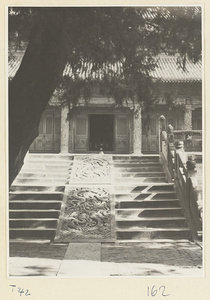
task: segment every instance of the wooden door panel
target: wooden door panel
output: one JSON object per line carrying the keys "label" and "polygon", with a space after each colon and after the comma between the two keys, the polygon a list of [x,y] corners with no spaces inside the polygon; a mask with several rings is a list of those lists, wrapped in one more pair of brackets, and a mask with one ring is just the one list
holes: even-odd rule
{"label": "wooden door panel", "polygon": [[57,153],[60,149],[60,145],[61,133],[61,118],[58,116],[54,116],[54,135],[53,148]]}
{"label": "wooden door panel", "polygon": [[142,123],[142,134],[143,132],[142,139],[142,152],[145,153],[158,153],[159,151],[159,147],[158,128],[158,118],[155,116],[151,116],[150,122],[149,126],[148,124],[145,124],[145,120],[143,116]]}
{"label": "wooden door panel", "polygon": [[42,115],[42,117],[39,124],[38,130],[39,134],[36,138],[31,145],[29,149],[31,151],[44,151],[45,147],[44,149],[44,118]]}
{"label": "wooden door panel", "polygon": [[87,151],[87,139],[86,137],[82,137],[76,136],[75,139],[75,150],[78,151],[83,151],[81,150]]}
{"label": "wooden door panel", "polygon": [[128,135],[129,129],[129,116],[124,114],[120,115],[116,115],[116,122],[115,129],[116,127],[115,134],[115,151],[119,153],[128,153],[129,149],[129,133]]}
{"label": "wooden door panel", "polygon": [[88,116],[86,115],[77,115],[75,119],[75,151],[78,152],[87,152],[88,150]]}
{"label": "wooden door panel", "polygon": [[150,146],[150,151],[153,152],[158,152],[159,148],[158,150],[158,144],[159,146],[158,141],[159,143],[158,134],[158,125],[156,117],[152,117],[151,120],[151,129]]}
{"label": "wooden door panel", "polygon": [[53,115],[46,115],[45,120],[45,137],[44,150],[47,151],[52,151],[53,149]]}
{"label": "wooden door panel", "polygon": [[46,135],[44,141],[44,150],[47,151],[52,151],[54,150],[53,145],[53,140],[52,135]]}
{"label": "wooden door panel", "polygon": [[45,149],[45,145],[44,147],[45,141],[43,137],[44,136],[38,136],[34,142],[35,144],[35,150],[38,151],[44,151]]}
{"label": "wooden door panel", "polygon": [[60,150],[60,115],[59,117],[57,110],[56,112],[52,112],[44,113],[40,121],[39,126],[39,134],[30,147],[29,151],[46,152],[59,152]]}

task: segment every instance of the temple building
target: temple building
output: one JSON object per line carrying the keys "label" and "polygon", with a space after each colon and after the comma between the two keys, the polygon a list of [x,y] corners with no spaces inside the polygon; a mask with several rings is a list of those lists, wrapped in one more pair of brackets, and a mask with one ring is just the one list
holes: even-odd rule
{"label": "temple building", "polygon": [[[159,153],[159,117],[163,114],[166,118],[166,123],[172,125],[175,131],[188,131],[190,132],[202,130],[202,62],[194,63],[187,60],[184,71],[179,64],[176,56],[169,56],[164,54],[158,56],[158,65],[156,69],[150,73],[154,83],[154,93],[157,97],[151,110],[149,122],[144,112],[138,104],[135,104],[131,101],[125,101],[122,106],[117,106],[114,100],[101,95],[96,87],[92,97],[87,103],[82,97],[76,106],[72,108],[69,104],[65,104],[61,103],[55,92],[50,100],[48,106],[42,116],[39,126],[39,136],[35,139],[30,148],[30,152],[57,153],[94,153],[102,150],[106,153],[119,154],[123,154]],[[17,60],[9,63],[8,72],[9,78],[13,78],[21,62],[21,58],[17,58]],[[196,145],[196,139],[194,139],[194,147],[196,151],[201,151],[202,144],[200,138]],[[63,73],[64,77],[69,75],[69,66],[67,65]]]}

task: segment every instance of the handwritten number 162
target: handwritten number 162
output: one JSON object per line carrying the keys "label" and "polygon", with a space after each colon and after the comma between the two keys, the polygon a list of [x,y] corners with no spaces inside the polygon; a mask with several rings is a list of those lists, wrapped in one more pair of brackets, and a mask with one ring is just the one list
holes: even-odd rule
{"label": "handwritten number 162", "polygon": [[160,294],[164,297],[171,295],[169,294],[165,294],[165,288],[166,290],[165,286],[160,286],[159,289],[156,289],[155,286],[156,285],[152,286],[151,290],[150,287],[147,287],[147,296],[150,296],[154,297],[159,293],[157,292],[162,293]]}

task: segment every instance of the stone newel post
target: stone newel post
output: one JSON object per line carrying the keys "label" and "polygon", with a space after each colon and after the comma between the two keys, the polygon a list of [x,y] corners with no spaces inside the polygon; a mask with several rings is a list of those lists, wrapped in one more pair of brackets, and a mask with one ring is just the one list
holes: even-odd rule
{"label": "stone newel post", "polygon": [[188,178],[191,178],[192,182],[193,180],[194,187],[197,187],[197,177],[196,162],[194,155],[190,155],[189,154],[188,159],[186,163],[188,174]]}
{"label": "stone newel post", "polygon": [[165,116],[161,115],[159,118],[159,150],[161,153],[163,149],[162,148],[162,144],[163,140],[165,143],[167,140],[166,125],[166,120]]}

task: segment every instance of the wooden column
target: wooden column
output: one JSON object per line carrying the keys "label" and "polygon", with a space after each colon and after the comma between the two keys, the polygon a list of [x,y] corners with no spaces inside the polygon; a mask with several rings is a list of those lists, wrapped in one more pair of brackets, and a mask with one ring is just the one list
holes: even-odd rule
{"label": "wooden column", "polygon": [[141,111],[141,107],[139,106],[137,106],[133,114],[133,153],[136,154],[141,154],[142,152],[142,122]]}
{"label": "wooden column", "polygon": [[61,153],[68,153],[69,135],[69,117],[68,119],[69,108],[67,104],[65,104],[61,109]]}

